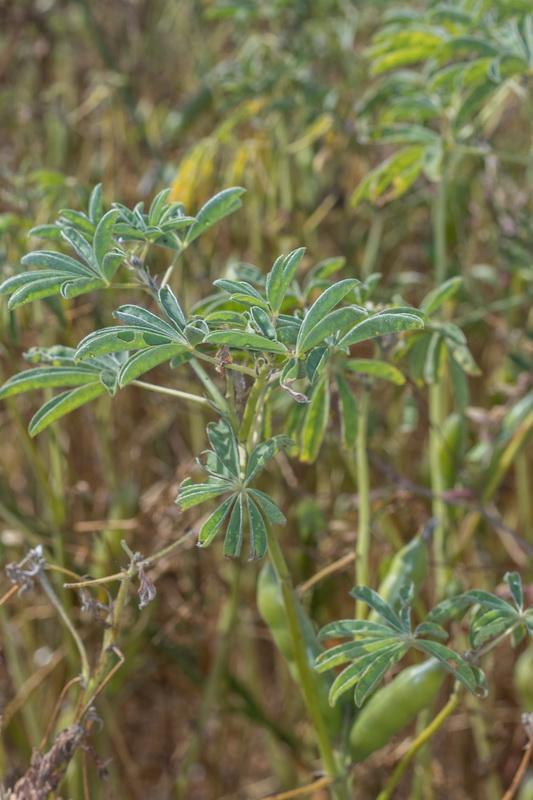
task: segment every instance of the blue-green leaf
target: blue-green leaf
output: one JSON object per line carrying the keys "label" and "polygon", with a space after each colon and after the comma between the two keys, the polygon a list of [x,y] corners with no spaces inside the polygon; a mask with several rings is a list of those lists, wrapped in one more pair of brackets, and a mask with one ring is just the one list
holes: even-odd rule
{"label": "blue-green leaf", "polygon": [[240,475],[240,464],[238,447],[235,435],[229,423],[226,419],[222,418],[216,423],[210,422],[207,427],[207,432],[209,440],[213,449],[222,462],[233,476],[238,479]]}
{"label": "blue-green leaf", "polygon": [[181,331],[183,331],[186,325],[186,318],[177,299],[168,285],[160,289],[158,297],[159,303],[169,320]]}
{"label": "blue-green leaf", "polygon": [[122,367],[119,374],[118,379],[120,387],[122,387],[146,372],[162,363],[187,350],[186,345],[173,343],[160,345],[140,351],[129,357]]}
{"label": "blue-green leaf", "polygon": [[144,328],[168,337],[182,339],[182,337],[177,333],[176,329],[156,315],[149,311],[139,306],[133,305],[123,305],[113,312],[113,316],[119,319],[126,324]]}
{"label": "blue-green leaf", "polygon": [[250,560],[256,559],[262,559],[266,554],[268,547],[268,540],[266,527],[263,518],[259,509],[248,493],[246,496],[250,529],[251,545],[250,556]]}
{"label": "blue-green leaf", "polygon": [[44,251],[34,251],[22,257],[21,263],[26,266],[33,266],[41,269],[50,270],[56,272],[65,273],[65,277],[73,277],[77,276],[84,277],[98,277],[98,272],[91,269],[70,256],[59,252],[42,250]]}
{"label": "blue-green leaf", "polygon": [[229,521],[224,542],[224,556],[230,558],[237,558],[241,551],[243,532],[243,499],[241,494],[234,505]]}
{"label": "blue-green leaf", "polygon": [[392,365],[385,362],[371,359],[349,359],[343,362],[343,368],[347,370],[364,374],[369,376],[386,380],[397,385],[403,385],[405,382],[405,377],[400,370]]}
{"label": "blue-green leaf", "polygon": [[430,315],[439,308],[459,290],[463,284],[463,278],[459,277],[454,277],[444,282],[444,283],[430,291],[421,302],[420,308],[426,315]]}
{"label": "blue-green leaf", "polygon": [[259,471],[263,469],[267,461],[283,449],[290,447],[295,443],[285,434],[281,434],[259,444],[253,451],[248,459],[245,476],[245,483],[249,484]]}
{"label": "blue-green leaf", "polygon": [[183,343],[175,332],[174,337],[165,336],[143,327],[125,326],[107,327],[91,333],[82,340],[78,346],[75,359],[81,361],[87,358],[104,354],[137,349],[164,344],[170,344],[173,337],[178,345]]}
{"label": "blue-green leaf", "polygon": [[0,389],[0,399],[28,391],[51,387],[72,386],[79,386],[95,382],[99,375],[93,370],[82,367],[66,366],[47,366],[26,370],[10,378]]}
{"label": "blue-green leaf", "polygon": [[523,607],[523,591],[521,578],[518,572],[507,572],[504,576],[504,580],[507,582],[513,598],[518,610],[522,613]]}
{"label": "blue-green leaf", "polygon": [[265,337],[249,332],[237,330],[228,330],[226,331],[216,331],[212,332],[205,337],[204,341],[208,343],[220,345],[224,344],[233,347],[274,353],[282,355],[288,355],[288,351],[286,347],[279,342],[270,340]]}
{"label": "blue-green leaf", "polygon": [[242,206],[241,196],[246,190],[241,187],[233,187],[222,191],[209,200],[200,210],[196,215],[196,221],[191,226],[186,237],[186,243],[189,244],[195,240],[198,236],[214,224],[235,211]]}
{"label": "blue-green leaf", "polygon": [[376,592],[368,587],[362,586],[358,586],[349,593],[357,599],[361,600],[367,604],[384,620],[393,628],[399,632],[405,632],[405,627],[398,616],[393,610],[390,605],[383,600]]}
{"label": "blue-green leaf", "polygon": [[286,518],[277,506],[268,495],[263,492],[256,489],[249,489],[248,493],[253,496],[258,503],[268,521],[272,524],[286,525]]}
{"label": "blue-green leaf", "polygon": [[[297,341],[297,350],[303,352],[311,346],[306,347],[306,341],[315,327],[320,323],[327,322],[327,316],[332,309],[360,282],[354,279],[345,279],[331,286],[323,292],[310,308],[301,325]],[[364,309],[358,309],[360,313],[359,316],[366,316]],[[343,326],[339,325],[335,330]]]}
{"label": "blue-green leaf", "polygon": [[198,546],[203,547],[207,547],[213,540],[220,531],[235,501],[235,495],[232,495],[219,506],[209,517],[202,526],[199,533]]}
{"label": "blue-green leaf", "polygon": [[286,255],[282,255],[278,257],[267,277],[266,282],[266,290],[268,301],[273,312],[277,314],[279,311],[286,293],[292,281],[305,252],[305,248],[299,248]]}
{"label": "blue-green leaf", "polygon": [[100,274],[106,279],[106,275],[104,269],[104,258],[109,252],[113,238],[113,229],[119,213],[117,208],[108,212],[102,217],[97,226],[94,235],[93,245],[95,258],[98,265]]}
{"label": "blue-green leaf", "polygon": [[423,328],[424,324],[420,317],[410,314],[381,313],[375,315],[356,324],[341,340],[337,345],[343,347],[351,345],[380,336],[390,334],[419,329]]}
{"label": "blue-green leaf", "polygon": [[29,424],[29,432],[32,437],[38,434],[53,422],[74,410],[105,392],[105,387],[98,379],[96,382],[84,385],[62,393],[52,398],[44,404],[32,418]]}

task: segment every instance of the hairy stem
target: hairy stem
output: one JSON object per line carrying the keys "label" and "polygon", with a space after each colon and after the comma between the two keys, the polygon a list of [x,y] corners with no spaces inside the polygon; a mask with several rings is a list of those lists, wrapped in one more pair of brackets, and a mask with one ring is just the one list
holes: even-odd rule
{"label": "hairy stem", "polygon": [[[370,489],[369,470],[367,449],[368,421],[370,405],[370,386],[364,386],[360,400],[356,452],[358,503],[358,534],[356,546],[355,577],[356,585],[369,585],[370,530]],[[365,619],[367,612],[367,606],[362,600],[356,600],[356,618]]]}
{"label": "hairy stem", "polygon": [[334,753],[319,705],[310,665],[308,659],[298,613],[293,586],[287,563],[275,534],[268,524],[269,548],[269,554],[280,584],[288,627],[291,639],[299,680],[305,703],[314,726],[326,775],[336,782],[331,786],[336,800],[349,800],[349,793],[346,777],[336,761]]}

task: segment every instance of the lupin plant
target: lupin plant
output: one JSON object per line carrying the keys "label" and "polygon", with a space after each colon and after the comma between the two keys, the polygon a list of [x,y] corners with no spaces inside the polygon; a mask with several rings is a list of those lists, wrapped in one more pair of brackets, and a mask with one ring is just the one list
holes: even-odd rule
{"label": "lupin plant", "polygon": [[[386,703],[381,717],[387,737],[375,741],[379,748],[423,706],[432,702],[447,672],[457,681],[451,701],[427,729],[431,734],[458,705],[461,686],[477,696],[486,694],[486,682],[477,659],[506,635],[515,643],[533,630],[530,609],[524,611],[520,578],[514,573],[506,576],[515,606],[493,594],[473,591],[441,603],[413,628],[410,610],[427,570],[426,543],[420,536],[397,555],[379,594],[368,587],[368,531],[360,527],[356,618],[328,624],[319,638],[348,637],[350,641],[323,651],[312,624],[299,603],[279,531],[287,520],[261,478],[266,465],[283,449],[307,464],[317,459],[329,422],[332,397],[338,398],[340,443],[355,462],[358,482],[364,472],[368,398],[373,382],[382,379],[402,385],[405,375],[377,350],[375,358],[360,357],[357,345],[386,336],[395,354],[406,352],[419,379],[432,382],[446,353],[458,372],[473,368],[461,330],[448,323],[435,323],[431,316],[460,285],[454,278],[428,295],[418,309],[402,303],[376,306],[369,299],[376,280],[332,279],[344,262],[339,258],[317,264],[301,281],[298,272],[306,251],[302,247],[278,258],[267,275],[246,264],[214,282],[216,291],[187,314],[171,286],[180,255],[200,234],[240,206],[243,190],[237,187],[218,193],[192,218],[179,203],[169,202],[169,190],[159,193],[146,214],[141,203],[131,211],[118,203],[105,212],[100,185],[91,194],[88,214],[64,210],[56,224],[35,229],[32,233],[72,247],[77,258],[55,250],[36,251],[24,258],[23,265],[37,268],[7,278],[0,288],[12,309],[58,293],[67,299],[89,291],[128,287],[145,298],[143,305],[123,304],[113,314],[118,323],[89,333],[76,347],[31,348],[26,357],[33,366],[8,380],[0,391],[2,399],[30,390],[64,389],[46,401],[30,421],[30,434],[37,435],[71,411],[107,392],[111,397],[131,384],[174,397],[176,402],[196,404],[217,420],[208,422],[206,435],[210,445],[197,459],[207,478],[202,484],[185,478],[176,501],[182,512],[217,501],[197,533],[201,548],[223,537],[223,555],[239,560],[245,539],[250,559],[269,558],[258,584],[258,607],[299,685],[314,728],[328,786],[337,800],[351,797],[350,759],[360,760],[366,719],[356,709],[366,702],[374,727],[380,691],[390,693],[398,714],[396,727],[390,725],[390,706]],[[155,597],[155,589],[144,569],[163,553],[143,557],[129,552],[130,565],[116,575],[68,584],[77,589],[122,581],[114,603],[104,611],[109,617],[100,657],[92,670],[82,642],[43,573],[46,563],[41,552],[32,554],[28,562],[10,566],[9,577],[22,588],[38,578],[69,628],[79,650],[82,667],[82,695],[72,722],[81,725],[114,668],[109,665],[110,652],[117,655],[116,643],[128,585],[135,577],[140,580],[141,607]],[[374,694],[386,674],[410,649],[430,657],[431,689],[417,694],[423,705],[412,702],[417,683],[399,675],[390,685]],[[474,614],[470,629],[470,652],[464,655],[442,643],[449,637],[442,623],[462,617],[473,606]],[[172,388],[174,370],[192,369],[200,385],[199,394]],[[153,246],[175,253],[161,277],[151,274],[147,266]],[[164,363],[169,367],[167,384],[157,385],[141,379],[149,370]],[[343,714],[333,713],[324,698],[334,707],[340,696],[353,687],[356,704],[345,704]],[[368,505],[368,484],[359,483],[361,509]],[[333,679],[326,670],[349,661],[349,666]],[[389,797],[398,778],[395,772],[382,798]],[[402,760],[403,770],[419,745],[415,743]],[[394,692],[396,680],[408,709]],[[353,729],[346,737],[346,720]]]}

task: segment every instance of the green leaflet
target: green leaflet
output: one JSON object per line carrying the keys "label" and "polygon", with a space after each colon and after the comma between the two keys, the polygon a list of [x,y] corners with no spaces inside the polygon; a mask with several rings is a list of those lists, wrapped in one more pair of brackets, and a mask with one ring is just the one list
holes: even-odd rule
{"label": "green leaflet", "polygon": [[248,460],[245,478],[246,485],[254,478],[257,473],[263,469],[267,461],[282,449],[291,447],[294,443],[290,438],[284,434],[280,434],[266,441],[259,444],[252,452]]}
{"label": "green leaflet", "polygon": [[81,367],[60,366],[56,367],[51,366],[47,367],[39,367],[22,372],[9,379],[0,389],[0,399],[27,391],[45,388],[67,386],[79,386],[95,382],[100,374],[93,369]]}
{"label": "green leaflet", "polygon": [[426,147],[419,144],[411,147],[407,147],[394,154],[368,174],[359,185],[351,197],[350,203],[353,208],[363,199],[367,199],[373,202],[377,201],[389,189],[386,196],[388,200],[399,197],[406,192],[421,172],[424,166]]}
{"label": "green leaflet", "polygon": [[118,210],[114,209],[106,213],[99,222],[94,233],[94,237],[93,244],[94,254],[99,270],[100,274],[104,279],[108,279],[104,270],[104,257],[108,254],[113,238],[113,233],[114,225],[119,214]]}
{"label": "green leaflet", "polygon": [[341,340],[338,344],[340,347],[347,346],[384,335],[423,328],[424,324],[420,317],[410,314],[399,314],[383,312],[375,315],[356,324]]}
{"label": "green leaflet", "polygon": [[100,183],[94,186],[89,199],[89,207],[88,205],[89,216],[94,225],[96,225],[102,216],[104,207],[103,203],[102,184]]}
{"label": "green leaflet", "polygon": [[221,530],[226,519],[235,501],[235,495],[233,495],[223,502],[209,517],[203,525],[200,531],[198,541],[198,545],[202,547],[207,547]]}
{"label": "green leaflet", "polygon": [[349,306],[330,312],[314,326],[302,340],[300,344],[296,343],[298,351],[302,353],[319,344],[327,338],[338,331],[340,331],[358,321],[363,317],[367,317],[367,313],[364,309],[354,306]]}
{"label": "green leaflet", "polygon": [[277,524],[286,525],[286,518],[269,496],[263,492],[256,489],[248,489],[248,495],[253,497],[258,503],[268,521],[272,524]]}
{"label": "green leaflet", "polygon": [[239,495],[234,505],[229,521],[224,542],[224,556],[230,558],[236,558],[240,553],[243,535],[243,500],[242,495]]}
{"label": "green leaflet", "polygon": [[168,285],[160,289],[158,297],[159,305],[172,323],[182,332],[186,324],[186,318],[177,299]]}
{"label": "green leaflet", "polygon": [[54,251],[43,251],[32,252],[26,255],[21,259],[21,263],[25,266],[33,266],[41,269],[50,270],[57,272],[64,273],[65,277],[98,277],[98,273],[70,256]]}
{"label": "green leaflet", "polygon": [[12,310],[34,300],[50,296],[57,293],[57,292],[65,282],[64,276],[54,276],[42,278],[39,273],[30,273],[36,277],[19,288],[12,294],[8,302],[8,308]]}
{"label": "green leaflet", "polygon": [[235,435],[229,423],[226,419],[222,418],[216,423],[212,422],[208,424],[207,429],[208,438],[215,453],[224,465],[234,477],[238,481],[240,474],[240,463],[238,447]]}
{"label": "green leaflet", "polygon": [[186,244],[190,244],[202,233],[214,224],[235,211],[242,206],[241,196],[246,190],[241,187],[233,187],[222,191],[209,200],[200,210],[196,216],[196,220],[190,227],[185,239]]}
{"label": "green leaflet", "polygon": [[257,506],[249,494],[246,494],[248,513],[250,528],[251,547],[250,554],[250,561],[255,558],[262,559],[266,554],[268,547],[268,540],[266,527],[262,515]]}
{"label": "green leaflet", "polygon": [[184,344],[164,344],[152,347],[147,350],[143,350],[131,356],[124,364],[120,371],[118,379],[120,388],[156,366],[187,350]]}
{"label": "green leaflet", "polygon": [[91,333],[79,343],[74,360],[79,361],[103,354],[138,349],[163,344],[171,344],[174,337],[176,345],[184,343],[176,332],[173,337],[169,336],[164,336],[140,326],[119,326],[107,328]]}
{"label": "green leaflet", "polygon": [[123,305],[113,312],[113,316],[126,324],[140,328],[145,328],[149,331],[153,331],[171,339],[176,339],[183,342],[183,338],[173,327],[156,315],[149,311],[141,307],[134,305]]}
{"label": "green leaflet", "polygon": [[286,255],[282,255],[278,257],[266,279],[266,290],[268,301],[273,312],[277,314],[279,311],[286,293],[292,281],[305,252],[305,248],[299,248]]}
{"label": "green leaflet", "polygon": [[343,362],[343,369],[368,375],[372,377],[379,378],[386,380],[397,385],[403,385],[405,382],[405,377],[399,369],[385,362],[371,359],[349,359]]}
{"label": "green leaflet", "polygon": [[238,330],[229,330],[227,331],[215,331],[207,335],[204,340],[207,343],[215,344],[219,345],[224,344],[231,347],[270,352],[282,355],[288,355],[288,351],[286,347],[279,342],[273,341],[257,334],[247,332]]}
{"label": "green leaflet", "polygon": [[38,434],[53,422],[100,395],[106,391],[104,386],[98,379],[97,381],[62,393],[52,398],[43,405],[30,421],[29,428],[29,432],[32,437]]}
{"label": "green leaflet", "polygon": [[[311,335],[315,327],[320,324],[328,323],[328,315],[334,317],[328,313],[360,282],[354,279],[346,279],[334,284],[324,291],[320,296],[313,304],[305,317],[300,328],[297,341],[297,351],[302,352],[314,345],[316,337],[312,339]],[[336,325],[334,323],[329,333],[325,333],[316,341],[319,341],[345,324],[349,324],[353,318],[344,323]],[[364,309],[358,309],[360,313],[359,316],[366,316]],[[310,340],[311,344],[307,344]]]}
{"label": "green leaflet", "polygon": [[428,293],[420,304],[420,310],[424,312],[428,316],[438,309],[460,289],[463,284],[463,279],[460,277],[455,277],[448,280]]}
{"label": "green leaflet", "polygon": [[181,510],[186,510],[194,507],[202,503],[232,491],[234,487],[232,483],[221,481],[215,484],[206,483],[204,484],[190,484],[185,480],[181,485],[176,502]]}

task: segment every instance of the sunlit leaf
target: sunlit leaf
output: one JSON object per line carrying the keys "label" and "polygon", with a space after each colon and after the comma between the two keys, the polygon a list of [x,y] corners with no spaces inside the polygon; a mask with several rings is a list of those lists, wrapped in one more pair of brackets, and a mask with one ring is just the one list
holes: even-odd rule
{"label": "sunlit leaf", "polygon": [[241,187],[232,187],[220,192],[210,199],[200,210],[196,215],[196,221],[190,227],[186,237],[186,243],[189,244],[194,241],[197,237],[214,224],[235,211],[239,209],[242,205],[241,196],[246,190]]}

